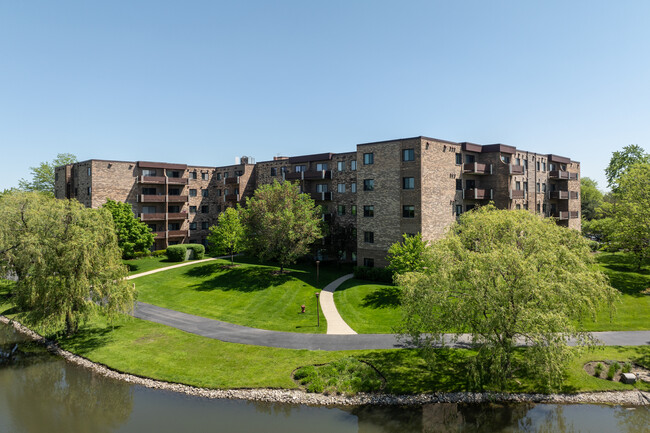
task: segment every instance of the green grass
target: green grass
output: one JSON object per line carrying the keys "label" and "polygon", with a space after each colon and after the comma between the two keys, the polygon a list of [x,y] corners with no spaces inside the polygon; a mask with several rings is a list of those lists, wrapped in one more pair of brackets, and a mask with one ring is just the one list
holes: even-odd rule
{"label": "green grass", "polygon": [[[145,276],[134,280],[140,301],[204,317],[262,329],[292,332],[313,333],[326,333],[327,325],[324,316],[320,313],[320,327],[317,326],[315,293],[327,283],[348,272],[347,268],[340,269],[336,268],[321,267],[320,277],[317,284],[314,265],[302,265],[292,266],[289,273],[275,275],[276,267],[258,265],[240,258],[236,268],[229,269],[224,266],[230,263],[224,260],[197,264]],[[301,305],[306,305],[306,314],[301,314]]]}
{"label": "green grass", "polygon": [[169,261],[165,255],[161,257],[146,257],[137,259],[127,260],[123,260],[123,263],[127,266],[129,270],[128,275],[132,275],[174,265],[180,263]]}
{"label": "green grass", "polygon": [[358,333],[395,333],[395,327],[401,322],[400,293],[399,288],[389,285],[378,284],[356,279],[350,279],[341,285],[334,294],[335,303],[341,316],[350,327]]}
{"label": "green grass", "polygon": [[650,288],[650,266],[645,266],[640,271],[636,271],[636,266],[632,261],[631,256],[626,253],[607,253],[601,252],[596,255],[597,262],[610,280],[610,284],[621,292],[621,302],[616,305],[616,310],[611,320],[608,312],[603,311],[598,314],[595,322],[591,320],[585,320],[581,327],[585,330],[592,331],[650,330],[650,295],[642,294],[643,290]]}

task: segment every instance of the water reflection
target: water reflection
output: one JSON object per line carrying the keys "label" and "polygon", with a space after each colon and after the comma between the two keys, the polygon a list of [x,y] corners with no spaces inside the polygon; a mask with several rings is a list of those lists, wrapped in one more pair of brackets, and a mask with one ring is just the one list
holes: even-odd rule
{"label": "water reflection", "polygon": [[[583,432],[613,432],[646,433],[650,424],[650,407],[629,408],[597,405],[496,405],[430,404],[415,408],[383,407],[369,406],[349,408],[333,408],[226,400],[211,400],[168,392],[152,390],[104,378],[50,356],[42,348],[22,341],[18,361],[0,364],[0,432],[30,433],[87,432],[131,432],[154,431],[158,433],[208,431],[233,433],[242,432],[307,432],[368,433],[491,432],[560,433]],[[0,325],[0,344],[4,349],[11,348],[20,338],[7,327]]]}

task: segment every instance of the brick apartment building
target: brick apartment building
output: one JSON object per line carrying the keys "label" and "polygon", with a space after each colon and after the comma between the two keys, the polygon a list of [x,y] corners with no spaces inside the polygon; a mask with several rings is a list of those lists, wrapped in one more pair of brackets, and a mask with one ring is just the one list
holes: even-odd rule
{"label": "brick apartment building", "polygon": [[422,233],[423,239],[434,240],[440,237],[459,214],[492,201],[500,209],[523,209],[556,219],[558,224],[580,230],[579,163],[561,156],[524,151],[503,144],[483,145],[458,143],[425,137],[415,137],[356,145],[356,152],[316,154],[290,157],[277,157],[270,161],[254,163],[250,158],[242,157],[238,164],[222,167],[189,166],[184,164],[90,160],[56,168],[55,192],[57,198],[75,198],[88,207],[99,207],[109,198],[131,204],[136,215],[151,226],[156,238],[155,249],[161,249],[173,243],[205,243],[209,226],[215,224],[218,216],[226,207],[244,203],[258,185],[285,180],[299,183],[302,192],[309,194],[323,210],[323,218],[333,226],[348,227],[349,242],[339,251],[344,259],[366,266],[385,266],[387,249],[405,234]]}

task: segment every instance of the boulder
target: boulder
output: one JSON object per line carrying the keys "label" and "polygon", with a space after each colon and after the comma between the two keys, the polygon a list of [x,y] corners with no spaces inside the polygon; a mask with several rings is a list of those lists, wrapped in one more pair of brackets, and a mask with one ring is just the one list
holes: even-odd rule
{"label": "boulder", "polygon": [[621,382],[627,384],[634,384],[636,381],[636,375],[632,373],[622,373],[621,376]]}

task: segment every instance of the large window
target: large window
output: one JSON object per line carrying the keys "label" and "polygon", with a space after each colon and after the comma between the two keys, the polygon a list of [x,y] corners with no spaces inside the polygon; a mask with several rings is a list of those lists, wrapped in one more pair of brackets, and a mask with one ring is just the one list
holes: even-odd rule
{"label": "large window", "polygon": [[201,222],[201,228],[202,230],[206,230],[209,229],[209,222]]}
{"label": "large window", "polygon": [[209,190],[207,189],[203,189],[202,192],[202,197],[209,197]]}
{"label": "large window", "polygon": [[407,190],[410,189],[414,189],[414,177],[404,177],[403,180],[403,189]]}
{"label": "large window", "polygon": [[374,179],[364,179],[364,183],[363,190],[366,191],[373,191],[374,189]]}
{"label": "large window", "polygon": [[339,161],[338,163],[337,161],[337,169],[340,173],[341,172],[345,170],[345,163],[343,161]]}
{"label": "large window", "polygon": [[181,176],[181,175],[180,171],[172,170],[174,171],[168,171],[167,176],[167,177],[172,178],[180,178]]}
{"label": "large window", "polygon": [[414,218],[415,216],[415,206],[413,205],[403,205],[403,218]]}
{"label": "large window", "polygon": [[337,215],[341,216],[344,215],[345,215],[345,205],[338,205],[337,208]]}
{"label": "large window", "polygon": [[343,183],[339,183],[338,186],[338,193],[345,193],[346,191],[345,184]]}
{"label": "large window", "polygon": [[145,195],[156,195],[156,188],[142,188],[142,194]]}
{"label": "large window", "polygon": [[168,206],[168,212],[171,213],[180,213],[181,209],[180,206],[176,205],[171,205],[173,206]]}
{"label": "large window", "polygon": [[306,171],[306,165],[296,165],[294,168],[294,172],[297,173]]}
{"label": "large window", "polygon": [[364,266],[366,267],[370,267],[370,268],[374,267],[374,259],[372,258],[364,258]]}
{"label": "large window", "polygon": [[275,167],[271,167],[270,170],[270,175],[273,176],[277,176],[277,168]]}
{"label": "large window", "polygon": [[363,216],[366,217],[374,217],[374,205],[365,205],[363,208],[364,212]]}
{"label": "large window", "polygon": [[191,222],[189,225],[189,229],[192,230],[196,230],[197,228],[197,223],[195,222]]}
{"label": "large window", "polygon": [[363,161],[364,165],[369,165],[374,164],[374,154],[372,153],[364,153],[363,156]]}
{"label": "large window", "polygon": [[157,176],[157,171],[154,169],[143,169],[142,171],[142,175],[145,176],[149,176],[153,177]]}
{"label": "large window", "polygon": [[192,197],[196,197],[197,195],[197,190],[195,189],[190,189],[189,192],[189,196]]}
{"label": "large window", "polygon": [[356,171],[357,169],[357,161],[355,160],[350,162],[351,171]]}
{"label": "large window", "polygon": [[374,243],[374,232],[366,231],[364,231],[364,242],[367,243]]}
{"label": "large window", "polygon": [[143,206],[142,211],[143,214],[150,214],[157,213],[157,211],[156,206]]}
{"label": "large window", "polygon": [[202,205],[201,208],[201,213],[209,213],[209,205]]}
{"label": "large window", "polygon": [[168,229],[169,231],[173,231],[180,230],[180,223],[168,223]]}
{"label": "large window", "polygon": [[317,163],[316,168],[317,171],[324,171],[328,170],[328,164],[326,163]]}
{"label": "large window", "polygon": [[168,195],[173,196],[179,196],[181,191],[179,188],[169,188],[168,191]]}
{"label": "large window", "polygon": [[402,152],[402,161],[413,161],[414,159],[414,149],[403,149]]}
{"label": "large window", "polygon": [[462,163],[462,154],[460,153],[456,153],[455,156],[455,162],[457,165],[461,165]]}
{"label": "large window", "polygon": [[320,193],[328,192],[328,185],[326,184],[317,184],[316,186],[316,190],[319,194]]}
{"label": "large window", "polygon": [[352,182],[354,183],[351,183],[351,191],[352,193],[356,193],[357,191],[357,186],[356,182]]}

